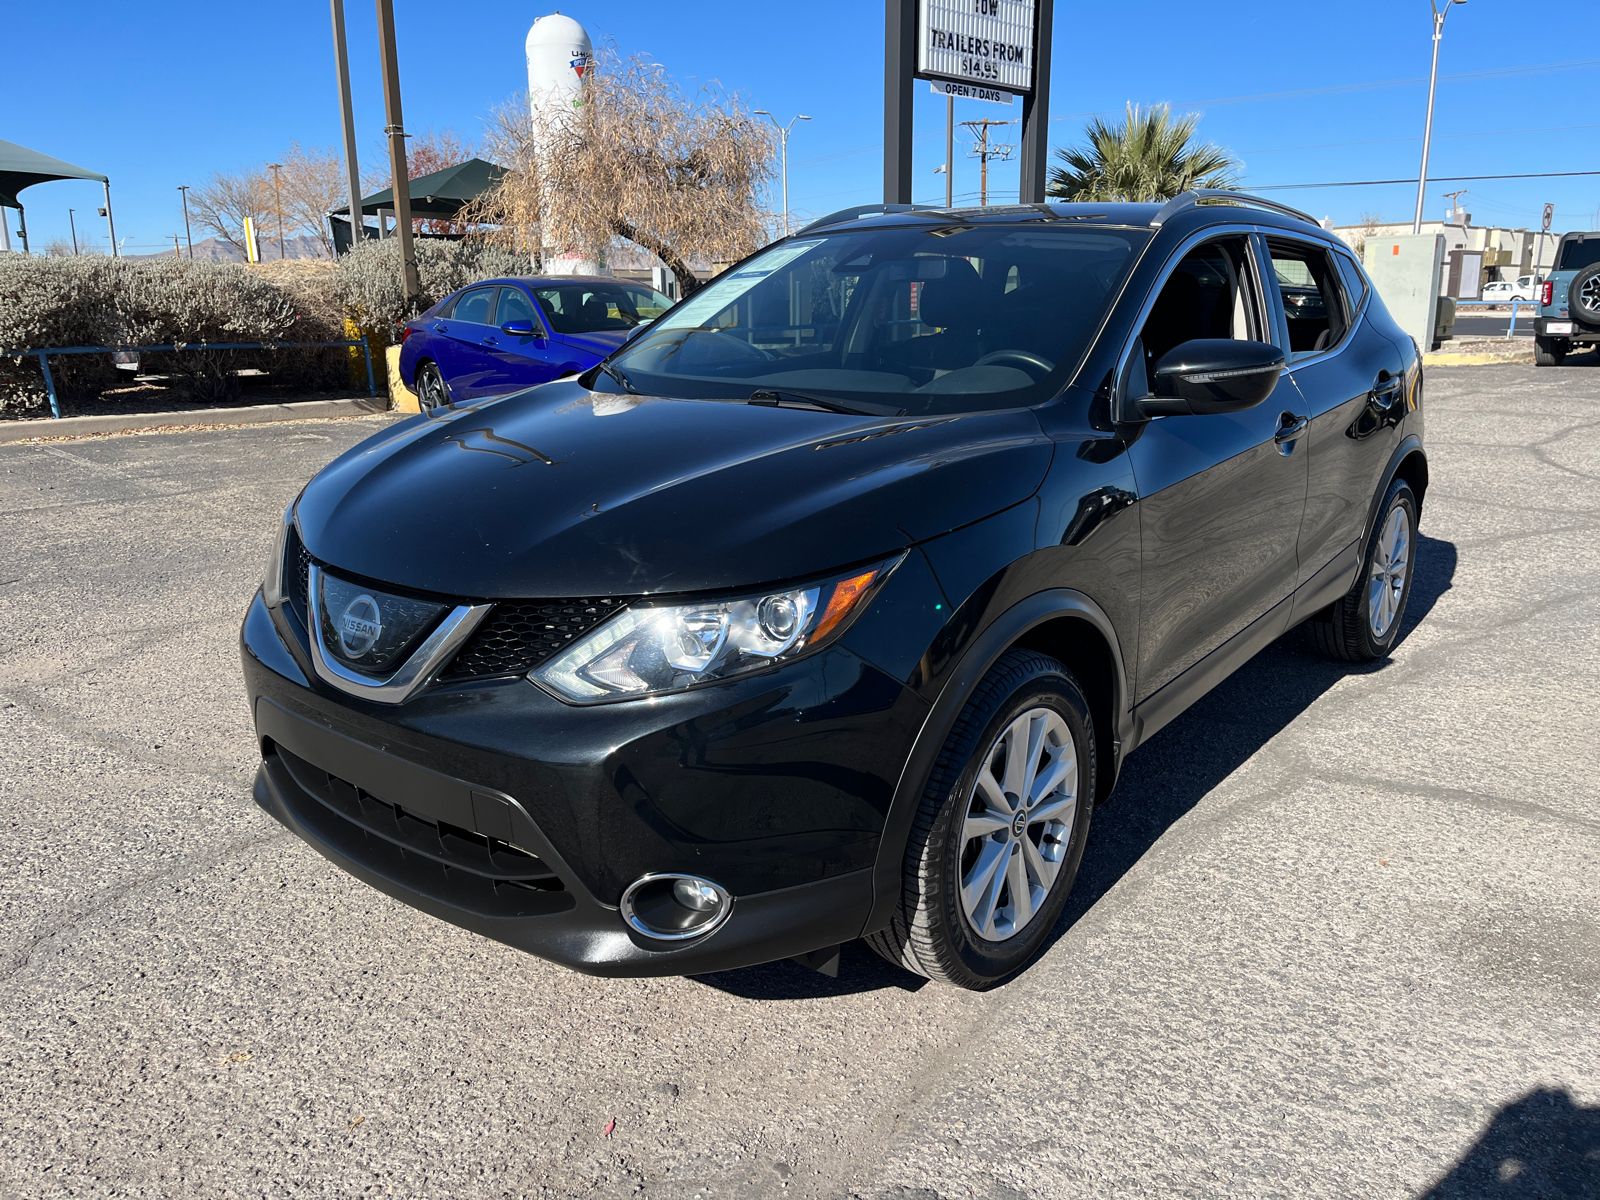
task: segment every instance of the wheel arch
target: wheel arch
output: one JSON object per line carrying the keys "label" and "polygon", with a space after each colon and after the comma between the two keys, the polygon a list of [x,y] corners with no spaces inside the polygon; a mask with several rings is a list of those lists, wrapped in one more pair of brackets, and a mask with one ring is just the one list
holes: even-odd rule
{"label": "wheel arch", "polygon": [[953,725],[977,685],[1002,654],[1014,648],[1031,649],[1060,659],[1079,679],[1087,694],[1096,728],[1096,803],[1108,798],[1119,772],[1123,746],[1129,743],[1132,730],[1127,670],[1121,642],[1108,615],[1092,598],[1073,589],[1060,588],[1031,594],[1002,612],[971,640],[956,666],[951,669],[920,730],[896,785],[878,849],[873,874],[873,907],[861,934],[874,933],[888,924],[901,896],[904,852],[926,778]]}

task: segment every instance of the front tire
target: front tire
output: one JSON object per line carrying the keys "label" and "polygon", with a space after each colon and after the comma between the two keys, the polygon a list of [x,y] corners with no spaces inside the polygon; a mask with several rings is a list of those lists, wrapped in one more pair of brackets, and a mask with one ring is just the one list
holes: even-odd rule
{"label": "front tire", "polygon": [[1540,366],[1562,366],[1567,353],[1567,345],[1551,338],[1535,337],[1535,365]]}
{"label": "front tire", "polygon": [[1414,574],[1418,506],[1407,480],[1397,478],[1390,484],[1369,541],[1360,572],[1346,595],[1307,622],[1307,631],[1314,646],[1326,656],[1348,662],[1367,663],[1386,657],[1398,639]]}
{"label": "front tire", "polygon": [[927,781],[906,849],[902,898],[887,928],[864,939],[879,955],[917,974],[973,990],[992,988],[1027,965],[1049,938],[1079,870],[1095,794],[1095,735],[1088,704],[1076,679],[1061,662],[1037,652],[1014,650],[1004,654],[979,683],[948,736]]}
{"label": "front tire", "polygon": [[431,361],[426,361],[418,369],[416,375],[416,392],[421,412],[425,414],[431,414],[438,410],[450,407],[451,403],[447,387],[437,364]]}

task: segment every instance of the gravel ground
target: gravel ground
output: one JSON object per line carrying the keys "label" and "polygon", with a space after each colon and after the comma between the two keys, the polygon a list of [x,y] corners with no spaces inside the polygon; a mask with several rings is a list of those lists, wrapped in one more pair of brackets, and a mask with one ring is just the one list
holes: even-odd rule
{"label": "gravel ground", "polygon": [[924,985],[850,946],[836,981],[785,963],[701,979],[597,980],[570,973],[423,916],[344,876],[262,814],[249,799],[254,750],[236,662],[236,623],[261,573],[276,515],[308,475],[389,418],[0,447],[0,1150],[0,1196],[804,1197],[927,1200],[1150,1196],[1600,1197],[1600,684],[1600,371],[1436,368],[1428,374],[1432,473],[1408,632],[1389,664],[1352,672],[1308,655],[1291,636],[1271,648],[1131,758],[1115,800],[1097,814],[1080,883],[1049,953],[1014,983],[984,996]]}

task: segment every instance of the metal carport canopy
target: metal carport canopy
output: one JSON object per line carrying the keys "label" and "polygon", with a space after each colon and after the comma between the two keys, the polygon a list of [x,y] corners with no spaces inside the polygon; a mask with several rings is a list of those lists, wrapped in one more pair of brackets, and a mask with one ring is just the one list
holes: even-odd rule
{"label": "metal carport canopy", "polygon": [[109,177],[0,139],[0,205],[16,208],[23,207],[17,196],[24,189],[35,184],[56,180],[71,179],[82,179],[108,183]]}

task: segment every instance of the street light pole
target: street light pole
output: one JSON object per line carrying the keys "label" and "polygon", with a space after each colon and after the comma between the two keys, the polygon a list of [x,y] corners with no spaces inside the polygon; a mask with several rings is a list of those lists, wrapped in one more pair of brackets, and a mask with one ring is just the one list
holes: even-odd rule
{"label": "street light pole", "polygon": [[1430,151],[1440,45],[1445,20],[1453,4],[1464,4],[1467,0],[1446,0],[1443,10],[1439,9],[1438,0],[1430,0],[1433,16],[1433,45],[1426,120],[1414,222],[1413,234],[1420,234],[1424,210]]}
{"label": "street light pole", "polygon": [[279,173],[283,164],[269,163],[268,168],[273,172],[274,180],[277,226],[277,239],[280,251],[280,262],[286,258],[283,234],[283,228],[281,198],[281,182]]}
{"label": "street light pole", "polygon": [[69,207],[69,227],[71,234],[74,256],[78,256],[79,250],[76,239],[74,214],[75,210]]}
{"label": "street light pole", "polygon": [[385,133],[389,140],[394,216],[400,251],[403,296],[407,316],[414,313],[422,291],[413,243],[408,166],[403,121],[393,5],[393,0],[377,0],[380,49],[383,62],[383,88],[386,118]]}
{"label": "street light pole", "polygon": [[330,0],[336,56],[336,69],[341,111],[345,165],[347,179],[352,249],[359,247],[364,235],[364,219],[361,206],[361,196],[346,42],[343,0]]}
{"label": "street light pole", "polygon": [[189,259],[193,261],[192,233],[189,214],[187,208],[187,191],[191,185],[180,185],[176,188],[181,192]]}
{"label": "street light pole", "polygon": [[800,115],[793,117],[787,127],[780,125],[772,114],[765,110],[755,110],[754,115],[766,115],[778,131],[781,146],[782,201],[783,205],[784,237],[790,234],[790,224],[788,194],[787,151],[787,145],[794,122],[800,120],[810,121],[810,116]]}

